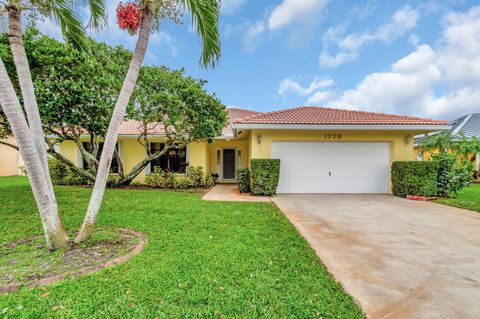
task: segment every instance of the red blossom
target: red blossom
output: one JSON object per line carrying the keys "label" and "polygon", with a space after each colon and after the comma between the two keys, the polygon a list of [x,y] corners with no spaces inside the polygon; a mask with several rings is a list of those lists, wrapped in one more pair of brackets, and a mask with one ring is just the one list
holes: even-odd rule
{"label": "red blossom", "polygon": [[120,2],[116,10],[117,20],[118,26],[119,24],[120,29],[125,30],[125,29],[132,35],[136,33],[139,28],[142,16],[141,6],[135,2],[131,2],[125,3]]}

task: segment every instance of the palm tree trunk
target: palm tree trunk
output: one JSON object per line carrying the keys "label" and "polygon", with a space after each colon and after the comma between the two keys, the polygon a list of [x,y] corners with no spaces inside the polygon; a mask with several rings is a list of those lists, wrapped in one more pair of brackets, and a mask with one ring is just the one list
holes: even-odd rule
{"label": "palm tree trunk", "polygon": [[11,81],[8,75],[2,60],[0,58],[0,103],[9,122],[19,148],[20,153],[24,161],[25,165],[42,223],[47,243],[48,248],[52,250],[68,246],[68,237],[61,222],[55,197],[49,189],[48,185],[35,142],[31,135],[31,131],[24,116],[21,106]]}
{"label": "palm tree trunk", "polygon": [[136,45],[122,88],[115,106],[110,124],[105,139],[96,178],[84,221],[78,234],[75,240],[76,243],[88,240],[92,235],[97,216],[103,199],[111,163],[117,140],[118,133],[124,117],[127,106],[136,84],[142,62],[147,49],[150,31],[152,16],[151,12],[145,7],[142,17],[142,20]]}
{"label": "palm tree trunk", "polygon": [[[31,74],[29,65],[24,46],[22,35],[22,24],[21,12],[14,6],[7,6],[9,27],[9,40],[23,99],[29,127],[41,160],[42,168],[44,169],[46,177],[51,186],[51,180],[48,168],[48,158],[44,138],[44,134],[36,98]],[[53,194],[53,185],[49,189]]]}

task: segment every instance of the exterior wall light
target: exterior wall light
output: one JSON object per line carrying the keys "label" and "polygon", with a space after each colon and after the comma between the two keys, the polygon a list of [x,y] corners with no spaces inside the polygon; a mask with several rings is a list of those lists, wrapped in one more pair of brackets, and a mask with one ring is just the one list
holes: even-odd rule
{"label": "exterior wall light", "polygon": [[408,134],[405,139],[405,141],[406,145],[410,144],[411,140],[412,140],[412,136],[409,134]]}
{"label": "exterior wall light", "polygon": [[257,137],[258,143],[260,145],[262,141],[262,136],[260,133]]}

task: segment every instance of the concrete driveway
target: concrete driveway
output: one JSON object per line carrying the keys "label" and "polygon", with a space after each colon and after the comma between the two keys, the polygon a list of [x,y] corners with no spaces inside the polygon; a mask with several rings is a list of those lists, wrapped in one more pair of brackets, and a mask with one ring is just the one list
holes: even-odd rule
{"label": "concrete driveway", "polygon": [[360,304],[370,318],[480,318],[480,214],[432,203],[411,201],[387,195],[278,195],[273,200],[308,241],[333,275]]}

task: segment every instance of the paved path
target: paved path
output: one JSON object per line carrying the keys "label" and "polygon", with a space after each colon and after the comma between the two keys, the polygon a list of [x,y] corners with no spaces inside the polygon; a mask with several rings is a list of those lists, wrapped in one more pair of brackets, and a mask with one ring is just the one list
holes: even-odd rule
{"label": "paved path", "polygon": [[240,194],[240,193],[236,184],[217,184],[205,194],[202,198],[203,200],[216,201],[231,201],[254,202],[271,202],[271,198],[266,196],[252,196],[249,194]]}
{"label": "paved path", "polygon": [[480,214],[428,202],[410,201],[387,195],[280,195],[272,199],[308,241],[333,275],[360,304],[370,318],[480,318]]}

